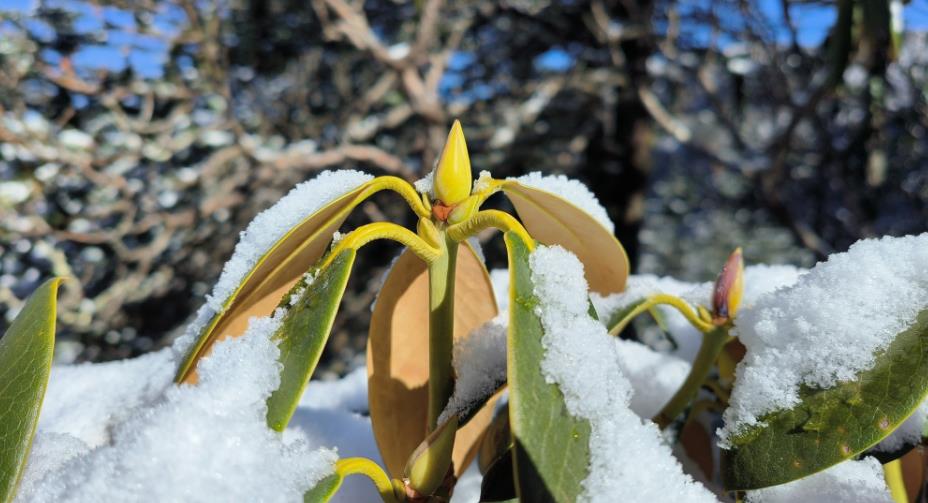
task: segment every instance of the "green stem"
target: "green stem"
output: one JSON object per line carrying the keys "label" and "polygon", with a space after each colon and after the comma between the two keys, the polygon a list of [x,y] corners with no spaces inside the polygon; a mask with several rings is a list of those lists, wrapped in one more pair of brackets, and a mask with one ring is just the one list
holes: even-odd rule
{"label": "green stem", "polygon": [[673,307],[683,315],[692,325],[703,333],[707,333],[715,329],[714,325],[700,318],[696,312],[683,300],[675,296],[666,294],[655,294],[642,300],[629,311],[622,314],[622,318],[609,331],[610,335],[617,336],[634,318],[658,305],[667,305]]}
{"label": "green stem", "polygon": [[725,325],[713,329],[705,333],[701,346],[688,376],[681,387],[653,420],[662,429],[669,425],[691,402],[706,379],[718,355],[729,340],[728,329]]}
{"label": "green stem", "polygon": [[457,244],[442,232],[440,242],[444,252],[440,257],[429,265],[429,300],[430,304],[429,329],[429,403],[428,420],[429,432],[436,428],[438,419],[453,391],[452,361],[454,317],[454,291]]}

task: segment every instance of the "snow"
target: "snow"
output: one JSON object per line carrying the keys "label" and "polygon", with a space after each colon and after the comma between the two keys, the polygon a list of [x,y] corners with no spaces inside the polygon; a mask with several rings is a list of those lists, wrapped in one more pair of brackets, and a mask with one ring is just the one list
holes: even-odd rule
{"label": "snow", "polygon": [[522,176],[508,179],[533,188],[551,193],[569,202],[589,214],[611,233],[614,232],[614,226],[605,209],[599,202],[595,195],[582,183],[574,179],[570,179],[563,175],[543,175],[539,172],[533,172]]}
{"label": "snow", "polygon": [[618,362],[623,374],[630,382],[632,390],[629,406],[640,418],[649,419],[655,416],[680,387],[689,373],[691,366],[688,362],[668,354],[658,352],[641,343],[615,338],[616,351]]}
{"label": "snow", "polygon": [[371,180],[373,176],[354,170],[324,171],[313,179],[300,183],[274,205],[256,216],[242,233],[231,258],[225,265],[218,281],[197,314],[195,321],[189,325],[175,346],[181,354],[192,344],[216,314],[222,312],[225,303],[262,256],[291,229],[312,214],[326,205]]}
{"label": "snow", "polygon": [[453,394],[439,418],[438,423],[443,423],[454,415],[461,414],[491,395],[506,381],[507,371],[507,350],[508,312],[503,312],[493,319],[485,323],[460,340],[455,343],[453,351],[453,364],[456,377]]}
{"label": "snow", "polygon": [[[713,282],[695,283],[685,282],[669,277],[659,277],[652,275],[631,275],[628,279],[625,292],[604,296],[592,292],[590,296],[599,317],[604,323],[608,323],[613,316],[625,307],[646,297],[660,293],[673,295],[681,298],[693,306],[700,305],[710,307]],[[804,271],[793,266],[785,265],[752,265],[745,268],[744,293],[742,303],[742,309],[755,303],[762,295],[794,284]],[[702,336],[676,309],[668,306],[657,306],[669,333],[679,346],[670,353],[688,362],[692,362],[701,344]]]}
{"label": "snow", "polygon": [[928,296],[928,234],[896,238],[891,237],[859,241],[846,252],[834,255],[799,277],[794,285],[763,296],[754,305],[743,308],[736,320],[736,333],[747,349],[746,358],[738,365],[735,386],[729,407],[724,414],[725,424],[719,433],[723,447],[735,435],[761,422],[760,417],[767,413],[788,408],[798,403],[800,384],[826,389],[841,381],[854,379],[860,372],[871,367],[875,353],[890,344],[896,335],[912,324]]}
{"label": "snow", "polygon": [[434,185],[433,181],[434,177],[435,170],[433,169],[428,172],[426,176],[414,182],[414,189],[421,194],[427,195],[430,199],[434,199],[434,195],[433,191]]}
{"label": "snow", "polygon": [[805,501],[827,501],[837,503],[851,502],[858,503],[892,503],[892,498],[884,480],[882,466],[875,458],[867,457],[858,461],[846,461],[819,473],[782,485],[747,492],[746,503],[789,503]]}
{"label": "snow", "polygon": [[539,300],[536,310],[545,331],[542,342],[546,349],[541,370],[548,380],[557,384],[564,395],[567,408],[572,415],[589,421],[592,430],[589,443],[591,459],[590,473],[583,483],[584,493],[581,499],[589,501],[613,501],[616,494],[622,494],[626,501],[718,501],[707,489],[685,474],[654,424],[637,416],[629,407],[633,388],[618,364],[615,344],[603,325],[587,313],[587,288],[582,265],[577,258],[562,248],[539,246],[530,258],[534,291]]}
{"label": "snow", "polygon": [[[280,324],[276,318],[253,319],[244,336],[218,343],[209,357],[199,362],[199,385],[170,386],[170,351],[166,350],[130,362],[59,368],[54,372],[50,389],[55,391],[47,400],[20,493],[18,501],[292,501],[301,499],[304,492],[330,473],[337,454],[331,449],[315,446],[298,430],[283,436],[266,427],[266,399],[279,384],[278,349],[269,337]],[[86,411],[61,412],[66,403],[75,406]]]}

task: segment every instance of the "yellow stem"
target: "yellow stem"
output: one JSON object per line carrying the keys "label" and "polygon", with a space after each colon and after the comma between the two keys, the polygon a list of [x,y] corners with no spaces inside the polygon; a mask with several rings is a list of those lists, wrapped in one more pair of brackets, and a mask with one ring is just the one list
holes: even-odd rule
{"label": "yellow stem", "polygon": [[901,459],[896,459],[883,465],[884,477],[889,488],[892,497],[895,503],[907,503],[909,501],[905,485],[902,470]]}
{"label": "yellow stem", "polygon": [[360,200],[368,198],[374,194],[383,190],[390,190],[400,195],[407,203],[412,210],[421,218],[429,218],[431,215],[431,211],[424,203],[421,196],[410,183],[400,178],[393,176],[381,176],[374,179],[368,186],[359,196]]}
{"label": "yellow stem", "polygon": [[483,210],[478,212],[470,219],[462,223],[450,226],[447,231],[448,236],[455,241],[460,242],[488,228],[495,228],[505,232],[513,231],[523,240],[531,251],[534,247],[534,241],[526,230],[519,221],[509,214],[498,210]]}
{"label": "yellow stem", "polygon": [[715,326],[701,319],[693,309],[683,300],[676,296],[665,294],[657,294],[647,298],[630,312],[616,325],[610,330],[610,334],[614,336],[618,335],[635,317],[647,311],[657,305],[668,305],[676,309],[696,328],[701,332],[705,334],[716,328]]}
{"label": "yellow stem", "polygon": [[400,243],[406,246],[418,256],[428,263],[432,263],[440,257],[442,252],[440,248],[429,244],[422,238],[404,227],[388,222],[377,222],[362,226],[349,233],[336,244],[321,265],[320,269],[324,268],[343,251],[349,249],[357,250],[369,242],[379,239],[389,239]]}
{"label": "yellow stem", "polygon": [[342,477],[355,474],[367,476],[374,484],[382,499],[386,503],[398,503],[399,500],[395,492],[395,484],[377,464],[369,459],[361,457],[339,459],[336,463],[335,470],[338,475]]}

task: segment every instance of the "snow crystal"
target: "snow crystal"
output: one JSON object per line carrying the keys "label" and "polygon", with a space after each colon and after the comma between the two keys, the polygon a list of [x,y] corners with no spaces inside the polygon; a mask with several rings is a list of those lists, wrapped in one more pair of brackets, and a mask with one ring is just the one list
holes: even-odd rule
{"label": "snow crystal", "polygon": [[680,387],[691,369],[690,363],[676,357],[655,351],[641,343],[615,338],[616,349],[619,365],[625,377],[629,379],[633,389],[629,406],[638,416],[647,419],[654,417]]}
{"label": "snow crystal", "polygon": [[919,444],[922,439],[924,429],[928,420],[928,400],[926,400],[898,427],[887,437],[874,447],[874,450],[880,452],[892,452],[900,450],[904,447]]}
{"label": "snow crystal", "polygon": [[533,172],[522,176],[508,179],[533,188],[552,193],[583,210],[594,218],[610,232],[614,232],[614,226],[605,209],[599,202],[595,195],[580,181],[568,178],[563,175],[543,175],[539,172]]}
{"label": "snow crystal", "polygon": [[324,171],[313,179],[300,183],[274,205],[256,216],[242,233],[231,258],[225,265],[219,279],[202,307],[175,346],[181,353],[194,342],[202,330],[223,307],[230,296],[264,253],[293,227],[310,215],[324,206],[372,179],[372,176],[355,170]]}
{"label": "snow crystal", "polygon": [[453,353],[453,364],[456,377],[453,394],[438,420],[439,425],[454,415],[464,412],[482,398],[498,389],[506,381],[507,361],[507,327],[508,313],[503,313],[474,330],[467,337],[455,342]]}
{"label": "snow crystal", "polygon": [[783,503],[825,501],[840,503],[844,502],[865,503],[891,503],[893,500],[884,480],[882,466],[875,458],[867,457],[859,461],[846,461],[816,474],[785,484],[747,492],[746,502],[750,503]]}
{"label": "snow crystal", "polygon": [[628,501],[717,501],[711,493],[684,473],[655,425],[638,417],[629,407],[632,391],[631,385],[620,369],[615,342],[607,333],[604,326],[587,313],[587,288],[582,265],[577,258],[562,248],[541,246],[529,257],[535,294],[540,299],[536,310],[545,331],[542,342],[546,350],[541,370],[549,380],[557,383],[564,395],[567,408],[572,415],[588,420],[592,430],[589,444],[591,457],[590,473],[583,483],[585,493],[582,499],[592,501],[613,501],[617,493]]}
{"label": "snow crystal", "polygon": [[[302,494],[330,472],[336,456],[330,449],[315,449],[299,434],[285,440],[266,426],[266,399],[279,384],[278,349],[269,337],[281,323],[273,318],[253,319],[244,336],[218,343],[209,357],[199,362],[199,385],[170,386],[151,397],[147,391],[162,386],[165,372],[156,364],[165,352],[145,360],[110,366],[98,365],[79,367],[53,373],[53,381],[90,374],[102,385],[94,390],[81,385],[71,391],[93,409],[98,394],[106,408],[113,408],[108,386],[117,386],[116,395],[128,397],[123,380],[151,381],[147,385],[140,382],[130,385],[141,391],[136,400],[145,401],[121,416],[94,411],[110,433],[103,443],[92,449],[81,440],[85,432],[61,433],[71,426],[56,424],[68,420],[66,415],[59,414],[40,420],[35,452],[31,455],[19,496],[19,501],[290,501],[302,499]],[[94,442],[100,435],[96,428],[88,427]],[[51,388],[67,386],[68,382],[53,382]],[[54,409],[55,395],[45,402]],[[99,382],[108,374],[115,382]]]}
{"label": "snow crystal", "polygon": [[853,379],[862,371],[872,366],[875,352],[885,348],[898,333],[911,325],[928,297],[928,233],[917,236],[859,241],[846,252],[834,255],[799,277],[795,285],[761,297],[754,305],[743,308],[735,321],[737,334],[747,349],[747,355],[737,368],[737,382],[730,405],[724,416],[726,426],[719,432],[723,446],[734,435],[746,428],[759,423],[761,415],[798,404],[800,384],[825,388],[841,381]]}

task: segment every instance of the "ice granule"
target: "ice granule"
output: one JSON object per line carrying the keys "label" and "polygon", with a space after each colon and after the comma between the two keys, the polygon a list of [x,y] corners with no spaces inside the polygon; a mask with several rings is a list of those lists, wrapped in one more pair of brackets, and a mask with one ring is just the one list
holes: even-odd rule
{"label": "ice granule", "polygon": [[314,178],[297,185],[274,205],[256,216],[241,234],[232,256],[224,266],[219,279],[195,318],[175,344],[175,353],[185,353],[216,313],[221,312],[225,303],[263,254],[292,228],[309,216],[326,205],[371,180],[373,176],[354,170],[324,171]]}
{"label": "ice granule", "polygon": [[571,179],[563,175],[543,175],[539,172],[534,172],[521,176],[508,179],[533,188],[551,193],[567,201],[586,212],[610,232],[614,232],[614,226],[605,209],[587,186],[577,180]]}
{"label": "ice granule", "polygon": [[481,399],[492,393],[506,381],[507,371],[507,344],[508,312],[503,312],[493,319],[485,323],[460,340],[455,342],[453,353],[453,364],[456,376],[453,393],[438,420],[439,425],[449,418],[466,410]]}
{"label": "ice granule", "polygon": [[737,367],[736,383],[729,407],[724,414],[725,424],[719,433],[722,446],[727,445],[731,437],[746,428],[759,423],[764,414],[794,406],[799,402],[799,389],[802,384],[825,389],[839,382],[854,379],[860,372],[872,367],[875,353],[889,345],[897,334],[909,327],[928,302],[928,234],[897,238],[889,237],[859,241],[846,252],[833,255],[798,278],[794,285],[762,296],[755,303],[742,309],[735,321],[735,332],[747,349],[746,357]]}
{"label": "ice granule", "polygon": [[632,391],[631,382],[622,374],[615,343],[601,323],[589,316],[587,309],[587,288],[582,265],[578,259],[563,248],[539,246],[530,257],[534,292],[539,301],[536,311],[544,330],[542,342],[545,352],[541,370],[548,380],[557,384],[564,396],[567,409],[573,416],[588,420],[591,425],[589,474],[583,483],[584,491],[581,499],[587,501],[613,501],[619,493],[625,501],[718,501],[707,489],[685,474],[653,423],[638,417],[629,407]]}
{"label": "ice granule", "polygon": [[[142,397],[147,400],[118,418],[103,421],[111,432],[106,442],[93,449],[81,450],[78,438],[82,433],[67,434],[55,433],[54,420],[45,420],[36,437],[37,450],[30,461],[18,501],[289,501],[300,500],[305,491],[332,471],[336,453],[326,448],[314,448],[298,434],[286,440],[266,426],[266,399],[279,384],[278,349],[270,337],[279,325],[279,320],[268,318],[253,319],[243,337],[218,342],[211,355],[201,361],[198,368],[200,380],[198,385],[170,386],[156,397]],[[107,396],[106,383],[98,389],[87,390],[77,387],[72,391],[92,406],[96,395]],[[123,365],[124,379],[145,379],[145,372],[132,372],[132,366]],[[67,461],[48,463],[49,451],[54,455],[57,449]],[[97,365],[74,371],[96,372]]]}
{"label": "ice granule", "polygon": [[892,503],[893,501],[884,479],[882,465],[875,458],[867,457],[857,461],[851,460],[843,462],[828,469],[792,482],[767,488],[747,492],[746,503],[785,503],[826,501],[834,503]]}

